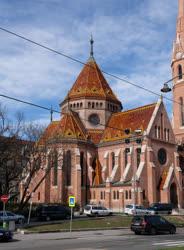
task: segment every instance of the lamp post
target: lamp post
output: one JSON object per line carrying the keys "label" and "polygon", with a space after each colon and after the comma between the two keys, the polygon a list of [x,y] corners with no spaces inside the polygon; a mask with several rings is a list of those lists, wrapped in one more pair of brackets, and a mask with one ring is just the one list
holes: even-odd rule
{"label": "lamp post", "polygon": [[[136,207],[135,209],[136,201],[136,186],[137,182],[136,173],[135,161],[134,152],[134,144],[132,144],[133,148],[133,176],[132,180],[133,188],[133,195],[134,215],[136,212]],[[132,132],[131,133],[129,128],[128,128],[124,130],[125,134],[129,135],[130,134],[138,138],[135,138],[135,142],[138,144],[141,144],[142,140],[143,139],[139,138],[142,133],[142,129],[136,129]],[[125,138],[125,143],[129,144],[130,143],[130,139],[128,137],[126,140]]]}

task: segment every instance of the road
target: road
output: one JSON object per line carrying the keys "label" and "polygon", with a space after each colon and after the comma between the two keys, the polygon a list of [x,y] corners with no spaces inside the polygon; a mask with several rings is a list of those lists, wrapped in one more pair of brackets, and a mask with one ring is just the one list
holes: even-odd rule
{"label": "road", "polygon": [[60,249],[69,250],[108,250],[115,250],[113,249],[122,250],[146,250],[163,248],[169,246],[184,245],[184,229],[178,229],[177,235],[170,235],[168,234],[152,236],[146,235],[134,235],[131,231],[127,229],[117,230],[95,231],[76,232],[68,233],[58,233],[36,234],[20,235],[22,234],[15,234],[14,241],[6,243],[0,243],[0,250],[62,250]]}

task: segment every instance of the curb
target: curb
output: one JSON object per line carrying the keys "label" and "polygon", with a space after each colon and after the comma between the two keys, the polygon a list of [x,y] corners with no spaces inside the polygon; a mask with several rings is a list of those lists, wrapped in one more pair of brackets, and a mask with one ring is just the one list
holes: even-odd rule
{"label": "curb", "polygon": [[[55,230],[39,231],[32,231],[22,230],[18,229],[16,232],[16,233],[25,234],[37,234],[52,233],[66,232],[70,233],[70,230],[68,229]],[[102,231],[109,230],[114,230],[129,229],[129,227],[116,227],[112,228],[92,228],[80,229],[76,229],[72,230],[72,232],[76,232],[91,231],[104,230]]]}

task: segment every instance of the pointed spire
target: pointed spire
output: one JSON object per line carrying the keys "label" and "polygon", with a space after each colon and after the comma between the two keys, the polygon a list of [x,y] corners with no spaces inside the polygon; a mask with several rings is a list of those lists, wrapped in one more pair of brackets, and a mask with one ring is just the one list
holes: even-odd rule
{"label": "pointed spire", "polygon": [[90,46],[90,57],[93,57],[93,45],[94,41],[91,33]]}

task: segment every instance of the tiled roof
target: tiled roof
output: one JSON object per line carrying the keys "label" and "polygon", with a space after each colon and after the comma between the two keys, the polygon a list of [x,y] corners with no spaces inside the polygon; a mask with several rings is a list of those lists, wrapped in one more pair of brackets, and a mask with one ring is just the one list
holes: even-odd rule
{"label": "tiled roof", "polygon": [[94,144],[98,144],[100,141],[104,132],[104,130],[90,129],[88,130],[89,138]]}
{"label": "tiled roof", "polygon": [[54,133],[54,137],[59,138],[57,139],[68,138],[73,139],[86,140],[87,138],[87,134],[85,129],[77,113],[72,111],[68,111],[70,112],[65,113],[61,119]]}
{"label": "tiled roof", "polygon": [[156,103],[148,105],[147,105],[123,112],[116,113],[112,115],[109,121],[102,137],[101,142],[115,141],[130,137],[131,133],[128,135],[123,131],[127,128],[129,128],[131,132],[137,129],[141,129],[143,131],[142,132],[146,130],[156,105]]}
{"label": "tiled roof", "polygon": [[76,112],[71,111],[64,114],[60,121],[56,121],[51,123],[46,129],[44,133],[39,142],[39,143],[43,144],[44,142],[49,140],[52,139],[70,139],[87,140],[87,133],[85,129]]}
{"label": "tiled roof", "polygon": [[39,140],[38,139],[38,144],[41,145],[45,144],[48,140],[52,138],[55,130],[59,123],[59,121],[55,121],[51,122],[45,130],[43,134]]}
{"label": "tiled roof", "polygon": [[120,104],[120,102],[115,95],[104,77],[96,62],[93,57],[90,57],[90,58],[87,63],[83,68],[77,79],[68,94],[65,100],[69,98],[70,99],[86,98],[86,97],[98,99],[105,99],[113,101]]}

